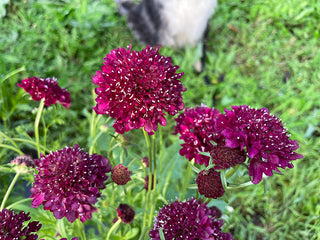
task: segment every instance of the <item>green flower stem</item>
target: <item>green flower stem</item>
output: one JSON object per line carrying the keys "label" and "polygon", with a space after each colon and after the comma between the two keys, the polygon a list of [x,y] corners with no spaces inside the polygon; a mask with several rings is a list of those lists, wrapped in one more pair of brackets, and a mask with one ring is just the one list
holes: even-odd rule
{"label": "green flower stem", "polygon": [[[37,143],[33,140],[26,139],[20,138],[12,138],[13,141],[22,142],[30,144],[36,147],[37,145]],[[43,151],[49,152],[49,149],[42,145],[40,145],[40,147],[42,150]]]}
{"label": "green flower stem", "polygon": [[119,225],[120,225],[121,221],[118,217],[118,219],[109,230],[108,234],[107,235],[106,240],[109,240],[112,233]]}
{"label": "green flower stem", "polygon": [[187,167],[186,176],[184,180],[181,192],[179,196],[179,201],[181,201],[185,198],[186,192],[188,188],[191,176],[192,171],[191,164],[186,164],[188,165]]}
{"label": "green flower stem", "polygon": [[24,154],[21,150],[10,145],[4,144],[0,144],[0,148],[5,148],[10,149],[18,153],[20,154],[18,155],[24,155]]}
{"label": "green flower stem", "polygon": [[8,140],[14,147],[18,148],[18,146],[13,139],[8,136],[2,132],[0,130],[0,135],[4,138]]}
{"label": "green flower stem", "polygon": [[253,184],[250,180],[249,182],[242,183],[238,185],[233,185],[227,186],[227,189],[235,189],[244,187],[249,186]]}
{"label": "green flower stem", "polygon": [[150,139],[147,132],[143,129],[143,131],[147,146],[148,150],[149,162],[149,175],[148,188],[147,192],[145,209],[144,214],[142,229],[142,234],[144,234],[146,226],[147,217],[147,213],[149,209],[150,203],[151,186],[152,180],[152,175],[153,173],[152,168],[153,162],[152,157],[153,157],[150,143]]}
{"label": "green flower stem", "polygon": [[86,240],[86,236],[84,226],[82,222],[78,219],[77,219],[75,223],[76,223],[76,227],[77,229],[76,233],[79,234],[79,239],[84,240]]}
{"label": "green flower stem", "polygon": [[35,134],[36,142],[37,146],[38,158],[40,158],[40,149],[39,132],[39,124],[41,116],[41,114],[43,110],[45,102],[45,98],[41,99],[39,107],[37,113],[34,125]]}
{"label": "green flower stem", "polygon": [[3,199],[0,207],[0,211],[2,211],[4,209],[5,205],[6,202],[12,190],[20,175],[20,172],[17,172],[8,189]]}
{"label": "green flower stem", "polygon": [[[157,173],[156,154],[156,132],[152,137],[152,153],[153,167],[154,171],[152,176],[153,176],[153,185],[151,188],[147,188],[151,190],[149,190],[152,194],[152,203],[150,209],[148,226],[151,226],[153,218],[154,206],[155,208],[156,202],[157,197],[156,199],[157,191],[156,193],[157,177]],[[150,185],[150,175],[149,177],[149,187]],[[152,178],[151,179],[151,185],[152,183]]]}
{"label": "green flower stem", "polygon": [[6,207],[6,209],[10,209],[16,206],[17,205],[27,202],[32,200],[32,198],[27,198],[20,200]]}

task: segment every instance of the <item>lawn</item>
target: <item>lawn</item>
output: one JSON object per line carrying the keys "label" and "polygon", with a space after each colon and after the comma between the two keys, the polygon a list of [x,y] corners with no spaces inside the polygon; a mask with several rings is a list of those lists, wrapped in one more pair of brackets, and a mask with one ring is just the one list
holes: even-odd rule
{"label": "lawn", "polygon": [[[188,90],[182,94],[186,108],[204,104],[222,111],[236,105],[249,105],[255,108],[267,108],[285,123],[292,139],[300,144],[298,151],[304,158],[293,161],[294,168],[282,170],[282,174],[275,174],[259,183],[243,188],[227,190],[223,198],[209,201],[209,205],[216,205],[222,210],[224,222],[223,231],[231,233],[236,240],[275,239],[320,239],[320,189],[319,185],[320,163],[320,0],[262,1],[220,0],[218,8],[210,21],[205,70],[201,73],[195,72],[193,66],[199,54],[197,48],[175,49],[164,47],[159,50],[162,55],[171,57],[173,64],[181,66],[177,72],[185,72],[181,82]],[[112,121],[107,116],[95,115],[92,109],[95,105],[92,78],[101,67],[105,56],[113,49],[132,45],[132,49],[139,51],[145,47],[139,44],[127,26],[125,18],[119,15],[115,3],[111,0],[62,0],[58,1],[42,0],[0,1],[0,132],[0,164],[6,167],[0,169],[0,200],[4,196],[14,176],[13,170],[7,165],[17,154],[14,146],[26,154],[37,155],[37,148],[31,142],[35,140],[34,123],[39,102],[31,101],[28,95],[15,84],[28,77],[56,77],[61,87],[67,89],[71,93],[72,104],[69,111],[58,104],[45,109],[41,122],[40,140],[48,152],[77,144],[90,151],[112,156],[111,163],[123,163],[137,171],[133,177],[134,181],[126,189],[112,184],[103,190],[103,198],[98,201],[99,211],[83,226],[77,221],[72,225],[65,220],[56,221],[51,212],[30,208],[30,200],[23,201],[31,195],[25,188],[29,189],[33,179],[31,173],[21,177],[7,201],[15,210],[31,212],[31,218],[45,223],[39,231],[39,238],[54,239],[58,230],[62,237],[85,239],[105,239],[117,214],[115,210],[120,202],[126,201],[136,208],[136,216],[133,223],[120,225],[109,235],[110,239],[139,239],[144,215],[144,202],[147,196],[143,190],[144,167],[139,165],[138,161],[148,149],[142,132],[134,130],[114,138],[115,134],[111,127]],[[175,122],[174,117],[168,116],[166,126],[162,131],[163,141],[160,148],[161,167],[159,173],[159,199],[154,201],[156,210],[165,202],[175,198],[192,197],[194,189],[186,189],[187,160],[179,155],[180,144],[178,135],[173,135]],[[110,146],[116,142],[118,147],[110,154]],[[189,182],[194,184],[196,176],[193,172]]]}

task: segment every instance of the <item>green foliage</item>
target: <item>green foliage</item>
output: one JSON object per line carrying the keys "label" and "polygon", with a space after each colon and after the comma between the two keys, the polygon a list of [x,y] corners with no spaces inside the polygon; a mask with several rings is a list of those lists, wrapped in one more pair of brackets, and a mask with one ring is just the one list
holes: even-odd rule
{"label": "green foliage", "polygon": [[[320,2],[316,0],[262,1],[220,0],[215,15],[211,18],[205,71],[200,74],[194,71],[193,66],[199,57],[199,49],[179,49],[161,48],[161,54],[172,57],[172,61],[180,67],[179,71],[184,72],[183,83],[189,90],[183,94],[186,107],[193,107],[202,103],[220,110],[235,105],[245,104],[257,107],[266,107],[285,122],[293,138],[300,143],[299,153],[304,154],[304,159],[294,162],[295,168],[283,170],[284,175],[274,175],[258,185],[226,192],[229,201],[227,206],[224,202],[211,201],[210,204],[218,205],[224,212],[225,223],[224,230],[232,233],[236,239],[320,239],[320,218],[318,176],[320,150],[320,97],[320,45]],[[86,226],[87,239],[100,239],[99,234],[105,237],[116,215],[117,201],[126,201],[136,207],[136,217],[140,222],[144,217],[143,168],[140,164],[141,153],[146,151],[142,134],[136,132],[116,137],[112,127],[112,120],[95,116],[92,112],[93,101],[91,78],[101,66],[104,57],[112,49],[132,44],[137,51],[142,48],[125,24],[125,19],[118,15],[115,3],[111,0],[94,1],[60,0],[35,0],[27,1],[17,0],[0,2],[0,131],[6,134],[13,142],[1,135],[0,144],[16,146],[31,153],[35,151],[33,127],[34,111],[39,105],[15,85],[24,78],[31,76],[46,77],[57,77],[60,85],[71,92],[72,105],[69,111],[58,105],[44,109],[41,137],[46,131],[51,133],[40,139],[44,149],[53,150],[76,144],[129,164],[131,169],[141,171],[132,179],[137,186],[126,189],[128,196],[115,196],[113,192],[123,190],[120,186],[109,187],[102,193],[109,198],[98,201],[99,211]],[[178,136],[173,136],[174,118],[168,116],[168,127],[163,130],[162,163],[160,174],[159,185],[161,189],[156,200],[157,209],[165,202],[179,196],[187,171],[187,164],[179,154]],[[13,207],[18,210],[30,211],[33,218],[43,222],[40,237],[53,240],[57,230],[69,239],[84,230],[80,224],[63,224],[63,220],[57,224],[52,215],[46,211],[31,208],[29,203],[22,202]],[[130,225],[121,225],[115,230],[113,239],[137,239],[141,226],[134,222]],[[13,176],[13,170],[6,166],[0,168],[0,180],[6,190]],[[17,154],[10,149],[0,148],[0,163],[9,163]],[[10,199],[9,204],[22,200],[18,193]],[[111,141],[119,145],[110,153]],[[6,193],[1,188],[0,199]],[[204,77],[209,79],[210,84],[205,84]],[[191,183],[196,178],[192,174]]]}

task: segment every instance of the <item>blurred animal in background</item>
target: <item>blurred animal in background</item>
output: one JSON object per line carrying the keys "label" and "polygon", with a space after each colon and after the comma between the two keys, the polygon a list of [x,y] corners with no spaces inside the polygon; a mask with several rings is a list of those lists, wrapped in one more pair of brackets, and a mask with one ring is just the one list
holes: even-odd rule
{"label": "blurred animal in background", "polygon": [[[217,5],[217,0],[143,0],[138,3],[133,0],[115,0],[118,5],[120,14],[127,16],[127,21],[134,34],[141,43],[153,46],[167,46],[171,47],[182,48],[187,46],[194,47],[198,44],[205,43],[204,39],[207,31],[209,21]],[[199,70],[202,70],[204,62],[205,45],[202,45],[202,57]]]}

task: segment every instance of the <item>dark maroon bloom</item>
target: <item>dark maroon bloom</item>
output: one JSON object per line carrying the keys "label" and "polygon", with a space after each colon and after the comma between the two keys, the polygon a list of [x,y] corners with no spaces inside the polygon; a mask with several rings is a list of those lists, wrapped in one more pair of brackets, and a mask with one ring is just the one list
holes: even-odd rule
{"label": "dark maroon bloom", "polygon": [[204,104],[195,108],[188,108],[175,119],[177,123],[174,134],[181,134],[180,139],[182,139],[185,143],[182,144],[182,148],[179,153],[184,156],[190,161],[195,158],[195,163],[204,164],[208,167],[210,157],[199,154],[201,152],[209,152],[213,149],[213,145],[210,141],[216,140],[217,136],[214,129],[215,123],[215,119],[221,114],[217,109],[206,107]]}
{"label": "dark maroon bloom", "polygon": [[214,239],[221,240],[232,240],[232,234],[220,232],[223,224],[223,220],[217,219],[213,216],[214,213],[207,207],[206,203],[202,203],[201,199],[192,198],[183,202],[176,201],[164,206],[160,211],[155,219],[153,229],[148,233],[152,240],[160,240],[159,229],[161,228],[166,239],[185,240],[187,239],[192,240],[210,240]]}
{"label": "dark maroon bloom", "polygon": [[269,176],[273,176],[273,170],[280,172],[278,167],[285,169],[286,167],[293,168],[291,161],[303,158],[302,155],[294,152],[299,146],[297,142],[289,139],[290,135],[283,126],[281,120],[274,115],[270,115],[269,111],[265,108],[257,109],[245,105],[241,106],[232,106],[230,110],[225,109],[225,114],[219,116],[216,122],[216,130],[220,132],[221,136],[225,139],[225,146],[232,148],[239,148],[242,150],[246,150],[248,157],[252,159],[249,164],[249,174],[254,184],[260,183],[263,173]]}
{"label": "dark maroon bloom", "polygon": [[214,145],[211,151],[210,150],[210,154],[212,158],[212,163],[215,164],[215,169],[227,169],[243,162],[246,160],[246,153],[238,147],[239,148],[231,148],[218,144],[219,145]]}
{"label": "dark maroon bloom", "polygon": [[35,176],[33,186],[31,189],[32,207],[37,207],[42,204],[45,210],[50,210],[57,219],[65,217],[71,222],[75,221],[78,217],[83,222],[92,217],[91,213],[98,210],[92,205],[97,202],[97,198],[101,196],[99,190],[105,188],[104,182],[107,178],[106,173],[111,172],[111,166],[108,159],[96,154],[90,155],[75,145],[75,147],[67,147],[58,151],[52,152],[44,157],[42,154],[40,159],[35,159],[35,163],[37,167],[38,172]]}
{"label": "dark maroon bloom", "polygon": [[35,77],[29,77],[29,78],[22,80],[22,82],[17,84],[18,86],[22,88],[31,95],[32,99],[36,101],[40,101],[41,99],[45,99],[45,106],[49,106],[56,103],[57,102],[61,103],[64,107],[68,109],[71,105],[70,93],[65,89],[61,89],[56,79],[54,78],[50,79],[50,78],[43,79]]}
{"label": "dark maroon bloom", "polygon": [[159,54],[159,49],[148,47],[139,52],[135,51],[131,51],[131,45],[128,49],[120,48],[111,51],[104,59],[104,64],[92,79],[93,83],[99,87],[95,89],[97,96],[96,100],[97,104],[94,110],[99,114],[109,114],[115,121],[113,126],[117,133],[122,134],[133,129],[144,128],[147,133],[151,135],[156,131],[159,123],[163,126],[166,126],[165,112],[173,116],[184,108],[184,104],[182,100],[182,94],[186,89],[179,80],[184,74],[175,72],[179,67],[172,64],[169,57],[165,57]]}
{"label": "dark maroon bloom", "polygon": [[208,198],[217,198],[222,196],[223,195],[225,191],[222,184],[220,176],[220,173],[216,171],[212,168],[208,169],[210,170],[204,170],[200,172],[199,173],[196,182],[198,186],[199,193],[203,195]]}
{"label": "dark maroon bloom", "polygon": [[120,217],[121,221],[127,224],[131,223],[133,221],[135,214],[135,212],[129,205],[125,204],[124,204],[120,203],[117,209],[118,216]]}
{"label": "dark maroon bloom", "polygon": [[143,156],[142,161],[145,167],[149,167],[149,158],[148,157],[144,157]]}
{"label": "dark maroon bloom", "polygon": [[121,164],[117,164],[112,170],[111,179],[112,177],[113,182],[114,182],[118,185],[124,185],[129,181],[131,180],[130,176],[131,172],[129,171],[127,167],[126,167]]}
{"label": "dark maroon bloom", "polygon": [[23,165],[29,168],[34,168],[35,166],[34,162],[32,157],[28,155],[20,155],[18,156],[11,161],[11,164],[22,165]]}
{"label": "dark maroon bloom", "polygon": [[[17,215],[11,208],[10,210],[6,209],[3,209],[0,213],[0,239],[9,240],[17,239],[34,240],[38,239],[38,234],[37,236],[36,232],[39,231],[42,225],[37,221],[30,221],[29,220],[32,218],[28,215],[31,213],[19,212]],[[29,221],[28,223],[27,225],[25,222]]]}

